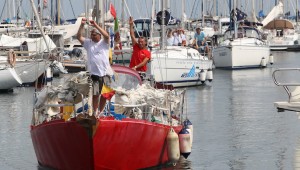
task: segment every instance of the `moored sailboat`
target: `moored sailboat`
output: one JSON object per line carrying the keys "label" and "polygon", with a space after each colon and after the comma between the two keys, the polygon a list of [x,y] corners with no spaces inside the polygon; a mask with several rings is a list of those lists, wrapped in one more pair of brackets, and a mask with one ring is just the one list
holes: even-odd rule
{"label": "moored sailboat", "polygon": [[231,25],[228,30],[224,34],[224,41],[220,43],[221,44],[212,50],[213,58],[216,68],[231,69],[255,68],[266,67],[270,57],[270,51],[269,47],[265,41],[261,39],[261,34],[255,26],[259,23],[251,22],[250,21],[248,25],[242,20],[246,19],[246,15],[241,11],[235,8],[235,2],[234,7],[231,13]]}

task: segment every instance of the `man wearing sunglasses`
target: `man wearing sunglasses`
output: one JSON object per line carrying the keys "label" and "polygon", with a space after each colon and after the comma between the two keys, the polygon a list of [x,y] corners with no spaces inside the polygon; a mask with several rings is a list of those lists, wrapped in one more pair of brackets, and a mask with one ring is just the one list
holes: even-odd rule
{"label": "man wearing sunglasses", "polygon": [[[87,22],[87,21],[84,17],[81,22],[81,24],[77,34],[77,38],[86,50],[87,52],[87,69],[91,75],[91,77],[93,81],[93,107],[94,113],[98,114],[99,102],[99,97],[101,94],[101,92],[103,84],[103,78],[107,73],[108,69],[110,68],[109,57],[109,34],[94,21],[90,19],[89,25],[93,26],[90,32],[90,38],[86,38],[82,36],[82,34],[84,26]],[[101,95],[100,104],[100,110],[101,112],[104,108],[106,103],[105,97],[104,99]],[[100,37],[103,36],[103,39]]]}

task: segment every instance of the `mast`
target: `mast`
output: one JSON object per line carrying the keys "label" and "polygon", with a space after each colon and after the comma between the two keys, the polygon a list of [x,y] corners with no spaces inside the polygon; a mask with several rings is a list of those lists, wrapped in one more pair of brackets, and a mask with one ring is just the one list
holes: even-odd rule
{"label": "mast", "polygon": [[298,6],[298,0],[296,0],[296,23],[298,26],[298,9],[299,11]]}
{"label": "mast", "polygon": [[237,36],[237,24],[236,20],[237,22],[236,11],[236,0],[234,0],[233,3],[233,11],[234,15],[233,13],[234,27],[234,37],[236,40]]}
{"label": "mast", "polygon": [[17,16],[16,15],[15,8],[15,0],[12,1],[13,13],[13,17]]}
{"label": "mast", "polygon": [[101,15],[100,19],[101,27],[104,28],[105,28],[104,25],[105,17],[104,19],[105,15],[104,8],[105,6],[104,5],[105,1],[101,1],[103,2],[100,2],[100,17]]}
{"label": "mast", "polygon": [[255,9],[255,2],[256,1],[252,0],[252,14],[253,22],[256,22]]}
{"label": "mast", "polygon": [[95,0],[96,14],[96,22],[97,24],[101,21],[99,19],[100,11],[99,13],[100,5],[99,0]]}
{"label": "mast", "polygon": [[[85,17],[87,20],[88,22],[89,20],[89,15],[88,4],[88,0],[86,0],[84,1],[85,11]],[[85,34],[87,38],[89,34],[88,33],[88,29],[90,28],[86,27],[88,28],[84,28],[86,29]]]}
{"label": "mast", "polygon": [[56,3],[57,7],[56,5],[57,11],[57,25],[58,25],[62,24],[60,22],[60,0],[55,1],[58,3]]}
{"label": "mast", "polygon": [[205,15],[204,17],[205,14],[204,9],[204,1],[206,0],[202,0],[202,28],[204,28],[205,19]]}
{"label": "mast", "polygon": [[42,35],[44,40],[47,47],[48,52],[50,52],[50,49],[48,44],[43,30],[42,27],[40,20],[39,15],[35,7],[33,0],[30,0],[33,11],[36,17],[36,19],[37,23]]}
{"label": "mast", "polygon": [[181,13],[182,11],[181,20],[181,28],[184,29],[186,16],[185,5],[185,0],[181,0],[182,4],[180,5],[182,6]]}
{"label": "mast", "polygon": [[121,23],[122,25],[120,26],[124,27],[125,23],[124,25],[125,21],[125,14],[124,16],[125,12],[125,9],[124,6],[125,8],[124,4],[124,0],[122,0],[121,3]]}
{"label": "mast", "polygon": [[162,12],[162,16],[161,20],[162,18],[161,33],[161,49],[165,49],[165,35],[166,29],[165,16],[166,18],[165,10],[166,12],[165,3],[168,1],[161,0],[161,8]]}
{"label": "mast", "polygon": [[[54,21],[53,10],[54,10],[53,5],[53,0],[51,0],[50,16],[52,22],[53,21]],[[52,23],[52,24],[53,24],[54,23]]]}
{"label": "mast", "polygon": [[[151,45],[153,44],[153,39],[154,25],[154,21],[155,17],[154,19],[155,15],[155,0],[152,0],[152,6],[151,21],[151,26],[150,35],[150,39],[152,44]],[[122,1],[123,3],[123,0]]]}
{"label": "mast", "polygon": [[213,16],[217,16],[217,0],[214,0],[213,3]]}

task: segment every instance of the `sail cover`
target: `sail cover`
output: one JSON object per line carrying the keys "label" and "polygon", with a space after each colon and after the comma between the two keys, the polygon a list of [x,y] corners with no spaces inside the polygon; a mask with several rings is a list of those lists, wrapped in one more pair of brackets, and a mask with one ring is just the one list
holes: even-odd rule
{"label": "sail cover", "polygon": [[262,23],[264,26],[268,24],[268,23],[282,15],[283,15],[283,4],[280,0],[278,4],[278,5],[273,8],[269,13],[266,18],[262,21]]}

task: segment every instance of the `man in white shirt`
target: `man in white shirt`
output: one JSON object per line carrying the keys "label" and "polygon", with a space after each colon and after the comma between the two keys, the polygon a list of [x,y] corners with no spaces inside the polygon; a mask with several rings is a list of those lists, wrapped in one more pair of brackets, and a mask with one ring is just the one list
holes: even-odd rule
{"label": "man in white shirt", "polygon": [[[77,34],[77,38],[79,41],[87,51],[87,69],[91,75],[91,77],[93,81],[93,108],[94,114],[98,114],[99,102],[99,97],[101,94],[101,92],[103,84],[103,78],[107,73],[108,69],[110,68],[109,57],[109,34],[94,21],[90,19],[90,25],[93,27],[91,31],[90,38],[86,38],[82,36],[82,32],[87,19],[83,18],[81,22],[81,24]],[[106,103],[106,99],[101,96],[100,103],[100,113],[104,108]],[[103,38],[102,40],[101,36],[102,34]]]}

